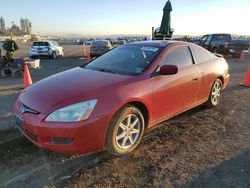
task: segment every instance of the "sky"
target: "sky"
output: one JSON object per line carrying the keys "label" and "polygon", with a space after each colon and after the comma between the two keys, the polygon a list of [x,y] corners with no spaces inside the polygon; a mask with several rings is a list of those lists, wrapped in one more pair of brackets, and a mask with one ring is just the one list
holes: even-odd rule
{"label": "sky", "polygon": [[[163,12],[162,10],[167,0],[42,0],[38,1],[32,0],[14,0],[8,1],[4,0],[0,0],[0,16],[4,17],[7,26],[10,26],[13,20],[15,24],[20,25],[20,17],[28,17],[32,23],[32,29],[34,34],[41,35],[47,34],[60,35],[116,35],[123,34],[127,35],[131,34],[138,35],[150,35],[152,26],[159,27],[161,22]],[[171,0],[173,11],[171,15],[172,19],[171,27],[174,28],[176,35],[202,35],[208,33],[216,33],[221,32],[242,35],[250,35],[250,0],[209,0],[205,1],[197,0]]]}

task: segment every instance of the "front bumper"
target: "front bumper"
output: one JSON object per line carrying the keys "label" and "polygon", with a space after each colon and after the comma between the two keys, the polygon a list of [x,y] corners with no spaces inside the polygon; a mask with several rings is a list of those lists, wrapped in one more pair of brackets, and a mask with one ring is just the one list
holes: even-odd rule
{"label": "front bumper", "polygon": [[228,74],[224,77],[224,81],[223,88],[224,89],[228,86],[230,79],[230,74]]}
{"label": "front bumper", "polygon": [[19,109],[20,109],[20,101],[17,101],[14,106],[14,112],[19,118],[23,120],[23,126],[17,126],[24,136],[28,139],[34,144],[41,148],[63,153],[78,154],[93,152],[103,149],[105,145],[105,141],[106,131],[108,127],[108,116],[103,116],[91,119],[84,121],[73,123],[63,123],[45,122],[42,120],[46,117],[42,114],[38,114],[26,113],[22,114]]}

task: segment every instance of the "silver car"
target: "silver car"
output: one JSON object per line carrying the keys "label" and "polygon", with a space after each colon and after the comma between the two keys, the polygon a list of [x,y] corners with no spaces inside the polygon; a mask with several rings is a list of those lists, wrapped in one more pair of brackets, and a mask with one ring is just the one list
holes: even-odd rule
{"label": "silver car", "polygon": [[92,57],[96,57],[102,55],[108,51],[112,49],[112,46],[109,40],[97,40],[93,42],[90,48],[90,56]]}
{"label": "silver car", "polygon": [[64,54],[63,47],[58,44],[57,42],[53,41],[36,41],[38,42],[34,42],[29,50],[29,55],[31,58],[42,57],[49,57],[55,59],[59,56],[64,56]]}

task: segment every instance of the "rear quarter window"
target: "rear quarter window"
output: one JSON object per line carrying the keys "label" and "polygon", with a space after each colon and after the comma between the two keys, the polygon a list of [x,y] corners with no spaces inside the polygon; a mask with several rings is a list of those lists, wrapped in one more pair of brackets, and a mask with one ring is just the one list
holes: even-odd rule
{"label": "rear quarter window", "polygon": [[192,46],[191,49],[193,53],[194,57],[196,61],[196,63],[201,63],[212,59],[215,58],[215,55],[203,48],[198,46]]}

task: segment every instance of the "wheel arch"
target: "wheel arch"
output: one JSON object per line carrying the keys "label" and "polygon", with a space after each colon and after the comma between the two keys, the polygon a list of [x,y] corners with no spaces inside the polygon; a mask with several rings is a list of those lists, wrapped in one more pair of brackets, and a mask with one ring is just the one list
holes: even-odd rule
{"label": "wheel arch", "polygon": [[144,118],[145,122],[145,128],[147,128],[149,123],[149,112],[145,104],[141,102],[137,101],[133,101],[131,102],[130,102],[124,105],[124,106],[126,105],[130,105],[134,106],[140,110]]}
{"label": "wheel arch", "polygon": [[217,80],[218,79],[220,79],[222,81],[223,87],[224,85],[224,78],[222,75],[218,76]]}

